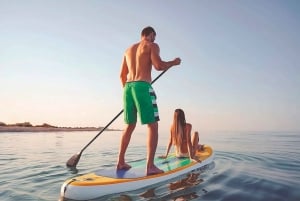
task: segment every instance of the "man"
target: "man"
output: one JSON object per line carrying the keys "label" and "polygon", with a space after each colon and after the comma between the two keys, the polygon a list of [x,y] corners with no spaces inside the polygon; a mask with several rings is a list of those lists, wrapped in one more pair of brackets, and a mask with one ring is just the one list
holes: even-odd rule
{"label": "man", "polygon": [[124,89],[124,118],[126,125],[121,140],[118,162],[117,166],[117,170],[127,170],[131,168],[131,166],[125,162],[125,153],[131,138],[132,133],[136,127],[137,117],[137,111],[138,113],[142,124],[147,124],[148,129],[147,158],[146,174],[149,175],[163,173],[163,171],[156,167],[154,163],[154,158],[158,141],[158,125],[159,117],[156,102],[156,96],[154,91],[151,86],[151,76],[152,64],[156,70],[163,71],[181,63],[180,58],[175,58],[174,60],[166,62],[161,60],[159,53],[160,50],[158,44],[154,43],[156,32],[152,27],[145,27],[141,33],[141,42],[134,44],[126,50],[122,63],[120,77],[122,85]]}

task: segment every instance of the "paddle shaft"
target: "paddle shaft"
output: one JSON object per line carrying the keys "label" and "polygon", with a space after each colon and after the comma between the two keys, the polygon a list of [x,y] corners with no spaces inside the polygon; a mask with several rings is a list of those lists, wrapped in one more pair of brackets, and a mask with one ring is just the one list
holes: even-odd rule
{"label": "paddle shaft", "polygon": [[[112,124],[123,112],[124,111],[123,109],[107,124],[90,142],[80,151],[79,155],[81,155],[84,150],[95,140],[98,136]],[[164,71],[157,76],[151,83],[152,84],[164,74],[167,70]]]}

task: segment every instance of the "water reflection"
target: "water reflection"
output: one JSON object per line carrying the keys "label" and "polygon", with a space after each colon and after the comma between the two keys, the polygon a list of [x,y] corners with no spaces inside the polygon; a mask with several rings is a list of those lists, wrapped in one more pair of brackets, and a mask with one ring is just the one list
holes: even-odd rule
{"label": "water reflection", "polygon": [[[193,199],[199,197],[196,192],[196,191],[185,193],[185,189],[186,190],[191,187],[199,184],[204,181],[202,180],[204,179],[200,178],[200,173],[189,173],[186,175],[181,179],[177,181],[169,183],[168,188],[169,192],[169,195],[175,194],[174,192],[182,191],[182,195],[173,196],[175,197],[171,200],[179,200],[183,201]],[[151,188],[142,194],[140,196],[144,198],[153,198],[158,197],[155,193],[155,188]]]}
{"label": "water reflection", "polygon": [[67,167],[69,171],[71,174],[75,174],[75,175],[80,171],[75,167]]}

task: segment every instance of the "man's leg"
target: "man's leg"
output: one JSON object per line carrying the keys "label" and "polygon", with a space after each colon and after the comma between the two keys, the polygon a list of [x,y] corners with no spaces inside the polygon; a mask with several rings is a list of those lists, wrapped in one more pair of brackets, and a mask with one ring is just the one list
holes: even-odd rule
{"label": "man's leg", "polygon": [[121,141],[119,155],[117,167],[117,171],[118,170],[124,169],[127,170],[131,168],[131,166],[126,163],[125,160],[125,154],[131,138],[131,136],[136,126],[136,123],[132,124],[128,124],[125,129],[122,136]]}
{"label": "man's leg", "polygon": [[147,175],[157,174],[159,173],[163,173],[163,171],[156,167],[154,163],[154,159],[158,141],[158,123],[156,122],[154,123],[148,124],[148,147],[147,154],[148,152],[147,159]]}

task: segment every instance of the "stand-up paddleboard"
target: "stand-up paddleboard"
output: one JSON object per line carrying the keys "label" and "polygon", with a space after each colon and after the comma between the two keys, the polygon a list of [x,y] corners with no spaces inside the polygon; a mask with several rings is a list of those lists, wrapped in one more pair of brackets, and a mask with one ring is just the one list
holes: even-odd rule
{"label": "stand-up paddleboard", "polygon": [[75,200],[85,200],[94,199],[105,195],[135,190],[174,178],[181,175],[199,170],[202,167],[212,162],[214,154],[212,149],[210,146],[204,145],[204,150],[197,152],[196,156],[203,162],[200,163],[188,158],[178,158],[173,155],[169,155],[167,159],[155,158],[155,162],[156,166],[164,171],[164,173],[147,176],[145,173],[145,169],[146,161],[144,160],[132,162],[129,164],[133,167],[127,171],[123,170],[117,171],[115,167],[98,170],[92,173],[81,175],[65,181],[61,188],[61,199],[65,198]]}

